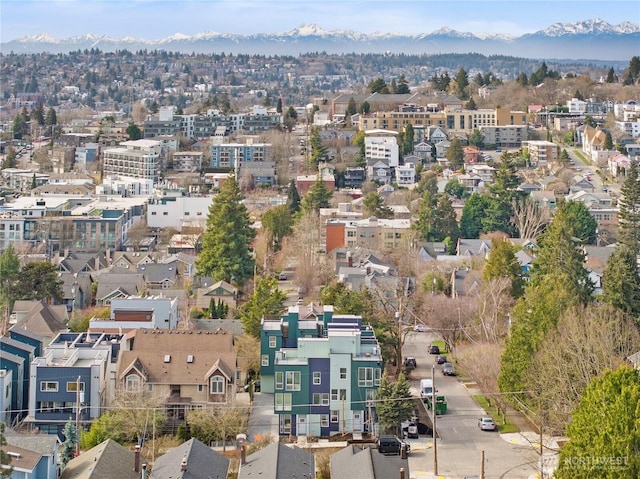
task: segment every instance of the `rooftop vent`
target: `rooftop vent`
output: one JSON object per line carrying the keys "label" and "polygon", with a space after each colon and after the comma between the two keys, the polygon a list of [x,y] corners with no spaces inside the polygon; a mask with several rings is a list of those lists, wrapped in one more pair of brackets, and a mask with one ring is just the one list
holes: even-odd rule
{"label": "rooftop vent", "polygon": [[194,359],[194,356],[192,355],[187,355],[187,362],[189,363],[193,363]]}
{"label": "rooftop vent", "polygon": [[164,363],[170,363],[171,359],[171,355],[169,354],[165,354],[164,357]]}

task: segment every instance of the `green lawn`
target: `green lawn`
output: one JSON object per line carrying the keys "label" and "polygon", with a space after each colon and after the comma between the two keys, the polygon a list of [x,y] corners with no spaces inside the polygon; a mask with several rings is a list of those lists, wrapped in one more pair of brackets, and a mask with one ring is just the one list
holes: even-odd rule
{"label": "green lawn", "polygon": [[448,352],[445,342],[442,340],[435,340],[431,342],[439,347],[441,353],[443,354]]}
{"label": "green lawn", "polygon": [[487,402],[486,397],[482,395],[474,395],[473,397],[480,407],[482,407],[487,413],[487,414],[493,418],[497,426],[500,433],[510,433],[519,432],[519,429],[507,416],[505,421],[502,420],[502,416],[499,415],[495,406],[491,405]]}
{"label": "green lawn", "polygon": [[579,150],[575,149],[574,148],[573,152],[584,164],[589,165],[591,164],[587,159]]}

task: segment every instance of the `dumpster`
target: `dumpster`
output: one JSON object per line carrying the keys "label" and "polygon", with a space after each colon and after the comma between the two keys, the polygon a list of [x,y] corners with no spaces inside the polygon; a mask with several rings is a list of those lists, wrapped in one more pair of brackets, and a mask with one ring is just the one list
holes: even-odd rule
{"label": "dumpster", "polygon": [[[436,398],[436,406],[435,411],[437,415],[441,415],[446,414],[447,410],[447,403],[445,397],[439,394]],[[432,396],[428,396],[425,401],[428,409],[431,410],[432,408]]]}

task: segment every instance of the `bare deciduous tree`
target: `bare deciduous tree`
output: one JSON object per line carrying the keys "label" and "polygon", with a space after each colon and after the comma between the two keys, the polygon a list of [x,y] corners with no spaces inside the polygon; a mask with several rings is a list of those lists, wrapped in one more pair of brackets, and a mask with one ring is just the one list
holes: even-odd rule
{"label": "bare deciduous tree", "polygon": [[544,412],[544,427],[558,433],[562,433],[580,399],[584,390],[591,380],[606,370],[615,369],[631,354],[637,352],[640,347],[640,335],[630,319],[621,312],[608,306],[588,306],[590,307],[570,310],[561,318],[556,329],[547,334],[547,340],[535,359],[528,378],[528,384],[537,397],[540,410]]}
{"label": "bare deciduous tree", "polygon": [[480,327],[477,332],[480,340],[496,343],[508,333],[509,314],[514,304],[514,300],[510,293],[512,285],[510,279],[502,277],[486,281],[478,291],[477,298],[477,319]]}
{"label": "bare deciduous tree", "polygon": [[544,230],[546,225],[550,221],[549,209],[540,205],[533,199],[527,198],[523,200],[512,200],[512,205],[513,215],[510,222],[517,228],[521,238],[525,239],[536,240]]}

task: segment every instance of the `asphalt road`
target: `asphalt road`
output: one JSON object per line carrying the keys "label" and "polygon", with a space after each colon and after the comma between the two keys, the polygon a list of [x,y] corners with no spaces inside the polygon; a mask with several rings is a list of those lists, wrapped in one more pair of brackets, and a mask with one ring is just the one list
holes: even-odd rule
{"label": "asphalt road", "polygon": [[[433,334],[410,332],[407,337],[403,350],[403,356],[416,356],[417,366],[411,375],[412,394],[419,395],[419,380],[423,378],[431,378],[432,366],[435,365],[435,384],[439,394],[446,397],[448,405],[447,413],[436,418],[436,426],[438,437],[436,445],[437,451],[438,477],[453,478],[480,477],[482,450],[485,458],[484,468],[485,478],[527,479],[534,476],[538,470],[539,456],[532,447],[516,445],[506,441],[499,433],[482,431],[477,427],[477,422],[484,412],[475,402],[461,381],[455,377],[442,376],[441,366],[435,364],[435,356],[427,354],[427,347],[434,338]],[[413,478],[433,477],[434,467],[434,453],[433,440],[430,436],[410,441],[413,450],[409,457],[410,475]]]}

